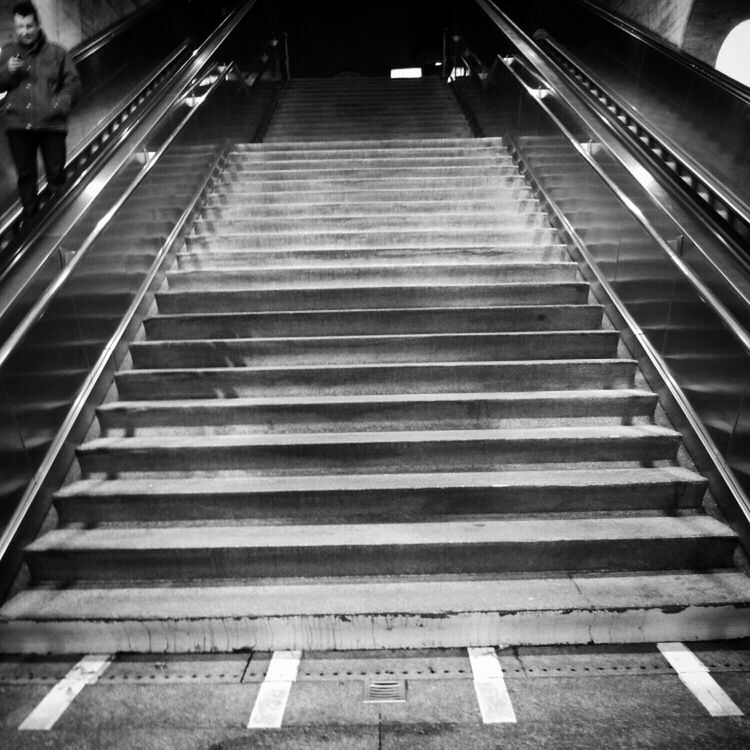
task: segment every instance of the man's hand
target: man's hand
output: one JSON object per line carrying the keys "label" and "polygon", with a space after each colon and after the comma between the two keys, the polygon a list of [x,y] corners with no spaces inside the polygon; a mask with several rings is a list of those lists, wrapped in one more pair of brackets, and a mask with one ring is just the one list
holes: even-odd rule
{"label": "man's hand", "polygon": [[12,73],[16,73],[22,71],[24,67],[24,63],[20,55],[15,55],[10,57],[7,64],[8,70]]}

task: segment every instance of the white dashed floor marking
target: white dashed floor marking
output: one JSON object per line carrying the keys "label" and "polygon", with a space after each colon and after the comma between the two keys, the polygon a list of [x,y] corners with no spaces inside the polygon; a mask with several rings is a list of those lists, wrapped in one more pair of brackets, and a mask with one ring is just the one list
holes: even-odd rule
{"label": "white dashed floor marking", "polygon": [[478,703],[484,724],[499,723],[516,723],[517,720],[505,682],[500,663],[494,648],[469,648],[468,653],[474,678],[474,685]]}
{"label": "white dashed floor marking", "polygon": [[247,727],[252,728],[281,728],[283,718],[292,685],[296,680],[301,658],[301,651],[279,651],[274,652],[264,680],[260,687]]}
{"label": "white dashed floor marking", "polygon": [[708,669],[693,652],[682,643],[658,643],[657,647],[678,675],[683,684],[688,688],[699,702],[703,705],[710,715],[716,717],[744,715],[740,708],[735,704],[709,673]]}
{"label": "white dashed floor marking", "polygon": [[67,674],[61,681],[57,683],[20,725],[18,730],[50,730],[85,686],[94,684],[111,663],[113,657],[109,655],[87,655],[80,660]]}

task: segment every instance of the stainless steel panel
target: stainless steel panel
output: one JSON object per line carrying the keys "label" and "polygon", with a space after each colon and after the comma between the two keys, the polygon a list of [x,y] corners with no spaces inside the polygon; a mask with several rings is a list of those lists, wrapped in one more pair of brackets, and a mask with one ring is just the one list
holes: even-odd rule
{"label": "stainless steel panel", "polygon": [[[546,192],[553,198],[583,240],[603,274],[649,342],[662,357],[675,381],[679,384],[719,450],[719,460],[734,471],[746,494],[750,492],[748,461],[750,454],[750,406],[747,399],[750,386],[750,355],[629,210],[607,188],[570,141],[559,133],[534,99],[541,96],[579,142],[586,144],[590,137],[576,118],[558,108],[553,94],[540,91],[536,85],[527,90],[503,67],[497,66],[489,85],[482,86],[471,80],[458,80],[455,84],[465,104],[472,106],[483,131],[510,135]],[[589,148],[593,159],[614,182],[624,185],[625,194],[632,199],[639,190],[643,198],[636,205],[645,212],[664,240],[686,260],[700,265],[706,258],[684,237],[677,236],[674,223],[647,207],[642,190],[604,150],[594,143]],[[744,321],[750,319],[749,311],[734,296],[730,301]],[[499,53],[503,54],[503,40],[498,40]],[[531,79],[523,81],[528,86],[534,83]]]}

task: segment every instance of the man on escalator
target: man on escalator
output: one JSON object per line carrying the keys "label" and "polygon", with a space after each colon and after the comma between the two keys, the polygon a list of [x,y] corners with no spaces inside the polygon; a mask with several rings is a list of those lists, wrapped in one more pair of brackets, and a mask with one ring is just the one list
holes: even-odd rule
{"label": "man on escalator", "polygon": [[19,2],[12,9],[16,41],[2,47],[0,54],[0,92],[7,91],[5,106],[7,139],[18,177],[18,189],[23,207],[23,219],[25,225],[38,209],[37,182],[37,150],[41,151],[50,197],[59,192],[63,186],[65,178],[67,115],[80,96],[81,87],[80,78],[69,54],[60,46],[48,41],[41,28],[37,10],[32,2]]}

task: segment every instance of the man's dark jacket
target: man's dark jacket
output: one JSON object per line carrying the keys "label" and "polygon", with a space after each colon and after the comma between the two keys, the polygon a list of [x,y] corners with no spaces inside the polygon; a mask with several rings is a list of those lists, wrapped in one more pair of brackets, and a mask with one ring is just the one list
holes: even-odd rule
{"label": "man's dark jacket", "polygon": [[[34,44],[28,47],[17,42],[11,42],[3,46],[0,55],[0,92],[7,91],[4,103],[7,130],[48,130],[65,132],[67,128],[67,115],[80,96],[81,88],[80,78],[71,58],[64,48],[47,40],[41,31],[40,36]],[[25,64],[23,70],[13,73],[8,70],[8,60],[14,55],[20,55]]]}

